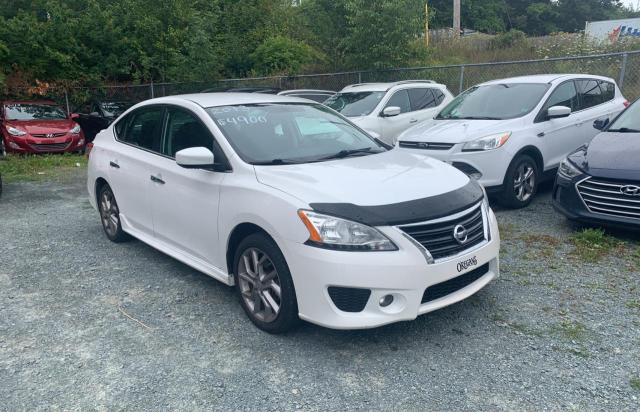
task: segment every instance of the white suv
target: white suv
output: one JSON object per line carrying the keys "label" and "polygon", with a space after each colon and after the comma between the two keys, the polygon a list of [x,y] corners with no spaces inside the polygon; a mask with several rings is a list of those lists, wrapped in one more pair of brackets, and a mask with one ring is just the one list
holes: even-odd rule
{"label": "white suv", "polygon": [[593,121],[613,118],[629,104],[613,80],[609,78],[589,75],[559,75],[555,74],[520,77],[493,81],[474,86],[457,97],[432,120],[413,127],[399,137],[399,147],[446,161],[478,180],[489,193],[497,193],[505,206],[516,208],[528,205],[535,194],[543,177],[553,177],[561,161],[570,153],[591,140],[599,132],[592,127]]}
{"label": "white suv", "polygon": [[384,142],[391,145],[395,144],[397,136],[407,129],[420,122],[431,119],[448,103],[452,100],[453,96],[444,85],[427,80],[423,81],[403,81],[392,83],[367,83],[348,86],[338,93],[327,100],[324,104],[341,113],[357,125],[379,138]]}
{"label": "white suv", "polygon": [[301,318],[330,328],[367,328],[409,319],[467,298],[498,276],[499,234],[497,224],[481,186],[453,167],[429,157],[388,149],[327,107],[298,98],[257,94],[224,93],[175,96],[149,100],[134,106],[96,137],[89,159],[88,176],[89,200],[99,210],[105,234],[116,243],[132,236],[210,276],[236,288],[243,309],[257,326],[269,332],[284,332]]}

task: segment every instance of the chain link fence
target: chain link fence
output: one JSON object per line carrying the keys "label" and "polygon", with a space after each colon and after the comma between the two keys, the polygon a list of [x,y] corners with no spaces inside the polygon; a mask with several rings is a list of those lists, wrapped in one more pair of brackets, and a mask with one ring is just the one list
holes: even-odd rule
{"label": "chain link fence", "polygon": [[93,99],[128,100],[136,102],[155,97],[210,91],[224,91],[232,88],[245,87],[269,87],[283,89],[321,89],[337,91],[350,84],[369,82],[385,82],[407,80],[429,79],[446,85],[455,95],[476,84],[491,80],[516,76],[557,73],[593,74],[611,77],[617,81],[626,97],[630,100],[640,97],[640,50],[628,52],[572,57],[535,60],[408,68],[305,75],[261,77],[229,79],[207,82],[179,83],[154,83],[134,85],[106,85],[98,87],[76,87],[65,89],[59,88],[47,89],[46,97],[66,106],[69,111],[73,111],[82,103]]}

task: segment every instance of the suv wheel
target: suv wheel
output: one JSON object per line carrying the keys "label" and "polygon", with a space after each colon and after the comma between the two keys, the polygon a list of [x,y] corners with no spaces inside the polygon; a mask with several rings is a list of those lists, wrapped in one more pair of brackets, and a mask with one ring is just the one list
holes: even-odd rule
{"label": "suv wheel", "polygon": [[512,161],[506,173],[503,192],[500,198],[502,204],[507,207],[514,208],[523,208],[530,204],[531,201],[537,192],[540,176],[537,164],[533,158],[527,155],[521,155]]}
{"label": "suv wheel", "polygon": [[234,274],[237,292],[243,309],[253,323],[259,328],[269,333],[283,333],[292,329],[299,323],[297,302],[293,283],[288,266],[280,250],[273,240],[263,234],[259,233],[250,235],[242,241],[236,251],[234,261]]}
{"label": "suv wheel", "polygon": [[123,242],[130,239],[130,236],[122,230],[119,214],[119,209],[114,195],[109,185],[105,184],[100,190],[98,196],[98,208],[100,213],[102,225],[105,233],[110,240],[117,243]]}

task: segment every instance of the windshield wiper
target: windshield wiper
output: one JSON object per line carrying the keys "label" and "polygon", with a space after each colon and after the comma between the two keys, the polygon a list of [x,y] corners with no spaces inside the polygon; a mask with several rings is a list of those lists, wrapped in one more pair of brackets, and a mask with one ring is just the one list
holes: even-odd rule
{"label": "windshield wiper", "polygon": [[458,117],[455,119],[474,120],[504,120],[502,119],[497,117],[483,116],[466,116],[462,117]]}
{"label": "windshield wiper", "polygon": [[277,158],[279,159],[275,159],[264,161],[260,161],[250,163],[253,165],[286,165],[297,164],[301,163],[296,161],[285,159],[281,159]]}
{"label": "windshield wiper", "polygon": [[[324,160],[337,159],[349,157],[354,155],[371,153],[372,148],[370,147],[366,147],[368,148],[353,149],[349,150],[341,150],[340,152],[318,159],[319,160]],[[373,153],[377,153],[379,152],[375,152]]]}
{"label": "windshield wiper", "polygon": [[640,133],[640,130],[636,129],[635,129],[624,127],[617,129],[608,129],[607,132],[630,133]]}

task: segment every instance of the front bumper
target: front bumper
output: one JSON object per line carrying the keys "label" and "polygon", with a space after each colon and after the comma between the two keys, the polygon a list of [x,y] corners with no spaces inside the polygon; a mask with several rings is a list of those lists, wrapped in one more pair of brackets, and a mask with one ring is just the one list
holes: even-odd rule
{"label": "front bumper", "polygon": [[579,194],[576,185],[581,181],[589,177],[586,173],[570,180],[560,175],[557,175],[552,194],[552,204],[555,210],[567,217],[568,219],[580,222],[604,226],[610,226],[625,229],[640,227],[640,219],[629,218],[608,214],[593,212],[588,209]]}
{"label": "front bumper", "polygon": [[22,136],[4,136],[6,152],[10,153],[54,153],[73,152],[82,150],[84,143],[84,137],[83,133],[77,134],[68,133],[63,136],[51,138],[39,138],[28,135]]}
{"label": "front bumper", "polygon": [[[450,259],[428,265],[423,253],[395,227],[378,228],[398,246],[399,250],[391,252],[343,252],[327,250],[287,241],[284,252],[295,284],[300,318],[322,326],[337,329],[360,329],[376,327],[400,321],[413,320],[418,316],[452,304],[471,296],[499,276],[499,253],[500,241],[497,223],[493,212],[489,212],[489,225],[492,239],[476,248]],[[329,294],[329,287],[368,289],[371,293],[362,310],[355,313],[339,310]],[[468,285],[427,303],[421,303],[426,289],[431,286],[445,282],[486,265],[486,273]],[[459,272],[458,264],[474,258],[477,264]],[[394,296],[393,303],[386,307],[380,306],[380,299],[388,295]]]}
{"label": "front bumper", "polygon": [[468,174],[470,170],[474,169],[482,174],[476,179],[484,188],[502,186],[504,181],[505,174],[512,159],[511,154],[502,148],[487,151],[469,152],[461,152],[462,144],[457,144],[448,150],[439,150],[399,148],[401,150],[408,150],[414,153],[426,155],[453,165],[464,172]]}

